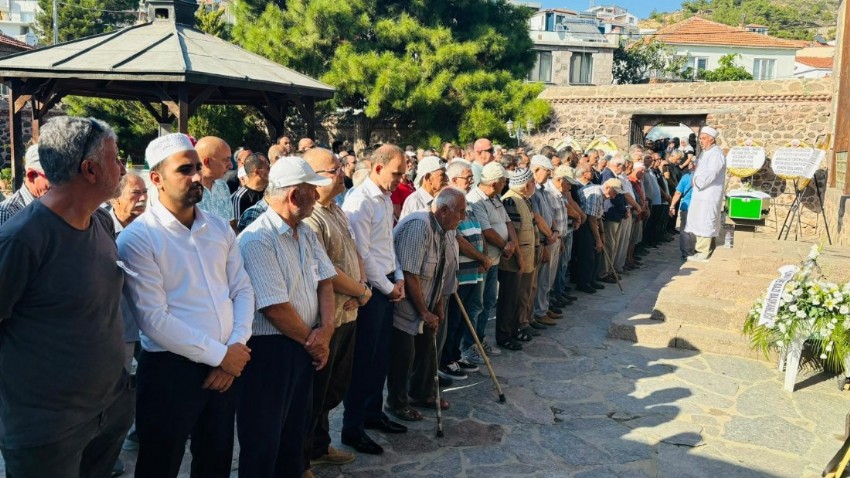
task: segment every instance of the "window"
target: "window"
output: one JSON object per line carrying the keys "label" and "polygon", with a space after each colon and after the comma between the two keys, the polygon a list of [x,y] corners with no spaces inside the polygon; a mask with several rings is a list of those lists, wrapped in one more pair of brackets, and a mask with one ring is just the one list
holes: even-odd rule
{"label": "window", "polygon": [[572,84],[587,85],[592,84],[592,53],[585,53],[573,52],[570,61],[570,83]]}
{"label": "window", "polygon": [[767,80],[775,78],[775,59],[770,59],[758,58],[754,60],[753,69],[753,78],[756,80]]}
{"label": "window", "polygon": [[538,51],[535,65],[529,74],[528,79],[530,81],[551,83],[552,63],[552,53],[549,51]]}
{"label": "window", "polygon": [[693,78],[696,79],[699,77],[699,73],[707,69],[707,57],[689,57],[687,64],[687,67],[691,69],[693,73]]}

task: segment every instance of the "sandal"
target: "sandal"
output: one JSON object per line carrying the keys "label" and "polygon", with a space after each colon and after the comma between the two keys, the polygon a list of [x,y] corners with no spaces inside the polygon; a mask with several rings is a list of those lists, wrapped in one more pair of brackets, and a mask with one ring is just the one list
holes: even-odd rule
{"label": "sandal", "polygon": [[[430,401],[411,401],[410,405],[414,407],[432,409],[436,409],[436,400]],[[451,407],[448,401],[444,399],[440,399],[440,406],[441,410],[447,410]]]}
{"label": "sandal", "polygon": [[389,410],[396,417],[401,420],[408,421],[419,421],[423,419],[422,414],[409,406],[399,409]]}
{"label": "sandal", "polygon": [[518,332],[514,334],[512,338],[515,340],[523,342],[528,342],[532,341],[532,337],[528,334],[522,331],[518,331]]}
{"label": "sandal", "polygon": [[498,346],[504,349],[512,351],[518,351],[523,349],[523,346],[519,343],[513,340],[509,340],[502,342],[497,342]]}

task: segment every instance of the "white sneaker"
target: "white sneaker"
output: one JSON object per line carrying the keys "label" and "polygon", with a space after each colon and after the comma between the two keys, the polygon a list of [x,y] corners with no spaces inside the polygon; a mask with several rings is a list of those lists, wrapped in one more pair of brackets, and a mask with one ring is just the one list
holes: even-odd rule
{"label": "white sneaker", "polygon": [[502,354],[502,350],[496,347],[492,347],[486,340],[482,342],[482,345],[485,353],[489,356],[497,356]]}
{"label": "white sneaker", "polygon": [[478,352],[477,347],[473,345],[467,349],[462,352],[462,356],[463,360],[469,363],[474,364],[484,364],[485,362]]}

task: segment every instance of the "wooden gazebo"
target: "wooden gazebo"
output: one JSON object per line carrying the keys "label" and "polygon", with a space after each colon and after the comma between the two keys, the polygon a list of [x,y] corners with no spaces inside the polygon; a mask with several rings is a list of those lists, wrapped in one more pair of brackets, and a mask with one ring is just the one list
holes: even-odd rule
{"label": "wooden gazebo", "polygon": [[332,98],[334,91],[332,87],[193,28],[196,2],[187,0],[148,0],[149,22],[102,34],[10,56],[0,59],[0,80],[10,88],[10,139],[16,189],[21,186],[23,149],[21,113],[28,103],[33,115],[32,136],[37,139],[39,125],[51,108],[67,95],[74,95],[140,101],[160,124],[177,121],[179,131],[187,132],[189,118],[201,104],[248,105],[255,107],[278,134],[282,134],[288,105],[295,106],[308,125],[308,135],[313,136],[315,125],[315,101]]}

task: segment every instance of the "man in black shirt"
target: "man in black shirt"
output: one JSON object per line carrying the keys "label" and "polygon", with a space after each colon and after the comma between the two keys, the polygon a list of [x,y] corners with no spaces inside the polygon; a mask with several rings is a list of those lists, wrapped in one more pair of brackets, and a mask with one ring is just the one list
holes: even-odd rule
{"label": "man in black shirt", "polygon": [[0,445],[9,477],[109,477],[133,418],[133,396],[124,367],[123,325],[119,306],[125,272],[130,273],[119,260],[114,240],[112,218],[98,206],[118,195],[120,178],[126,172],[117,157],[116,136],[110,127],[98,120],[59,116],[49,121],[41,130],[39,154],[44,173],[51,184],[50,191],[0,227],[0,342]]}
{"label": "man in black shirt", "polygon": [[234,217],[240,218],[243,212],[263,199],[264,192],[268,184],[268,176],[270,168],[268,161],[261,153],[253,153],[244,160],[244,166],[246,174],[246,179],[244,185],[239,188],[231,197],[234,210]]}

